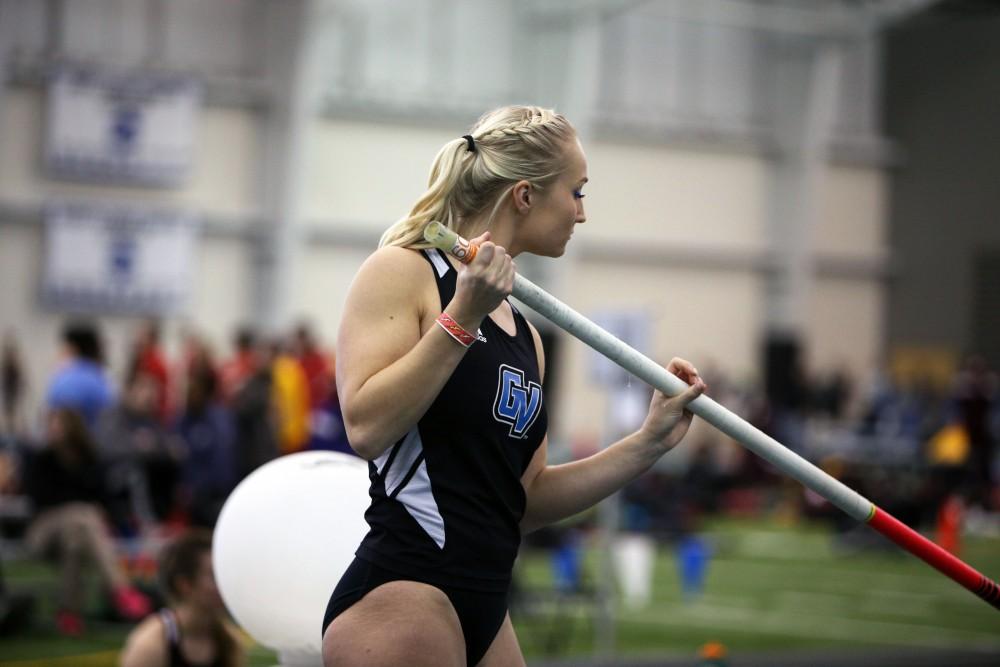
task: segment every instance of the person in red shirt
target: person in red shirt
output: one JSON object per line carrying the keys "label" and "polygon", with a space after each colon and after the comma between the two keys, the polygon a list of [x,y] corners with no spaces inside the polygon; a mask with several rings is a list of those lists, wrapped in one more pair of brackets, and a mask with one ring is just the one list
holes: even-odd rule
{"label": "person in red shirt", "polygon": [[161,423],[165,425],[169,423],[171,415],[170,384],[168,365],[160,344],[161,336],[161,330],[158,320],[147,320],[140,325],[136,334],[129,369],[128,377],[133,377],[140,373],[153,379],[157,388],[157,412]]}
{"label": "person in red shirt", "polygon": [[262,364],[261,354],[258,345],[256,333],[248,327],[242,327],[236,333],[234,339],[235,352],[233,356],[224,362],[220,370],[223,397],[227,402],[232,400],[240,389],[260,368]]}
{"label": "person in red shirt", "polygon": [[211,395],[205,398],[212,399],[218,399],[222,398],[220,370],[217,363],[211,345],[196,331],[192,329],[187,329],[182,332],[183,340],[181,358],[177,367],[176,376],[180,381],[174,383],[174,405],[183,406],[186,402],[192,385],[211,388]]}
{"label": "person in red shirt", "polygon": [[332,380],[333,376],[333,367],[330,357],[320,348],[309,326],[303,323],[296,328],[294,335],[294,352],[307,377],[309,389],[309,401],[312,411],[322,409],[326,401],[335,390]]}

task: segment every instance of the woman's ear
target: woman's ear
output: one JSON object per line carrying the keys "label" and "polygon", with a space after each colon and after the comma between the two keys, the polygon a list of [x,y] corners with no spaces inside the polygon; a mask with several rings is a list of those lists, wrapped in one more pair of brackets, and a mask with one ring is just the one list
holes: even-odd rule
{"label": "woman's ear", "polygon": [[533,191],[531,183],[526,180],[521,180],[514,185],[512,192],[513,200],[516,210],[520,213],[527,213],[530,209],[532,201]]}

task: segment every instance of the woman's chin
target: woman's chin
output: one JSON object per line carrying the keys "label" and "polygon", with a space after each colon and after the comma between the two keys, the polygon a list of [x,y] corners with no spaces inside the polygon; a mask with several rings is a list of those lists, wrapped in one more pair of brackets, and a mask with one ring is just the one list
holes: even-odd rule
{"label": "woman's chin", "polygon": [[544,252],[536,253],[546,257],[557,258],[563,256],[566,252],[570,239],[568,238],[560,243],[554,244],[546,248]]}
{"label": "woman's chin", "polygon": [[530,253],[539,257],[556,258],[560,257],[565,254],[566,246],[565,245],[555,248],[546,248],[546,249]]}

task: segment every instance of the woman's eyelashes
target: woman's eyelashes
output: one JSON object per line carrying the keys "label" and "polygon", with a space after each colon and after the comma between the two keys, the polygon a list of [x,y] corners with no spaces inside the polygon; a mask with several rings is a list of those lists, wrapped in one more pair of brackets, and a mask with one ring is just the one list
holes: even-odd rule
{"label": "woman's eyelashes", "polygon": [[577,189],[573,191],[573,195],[575,199],[581,199],[585,197],[586,195],[582,193],[580,189]]}

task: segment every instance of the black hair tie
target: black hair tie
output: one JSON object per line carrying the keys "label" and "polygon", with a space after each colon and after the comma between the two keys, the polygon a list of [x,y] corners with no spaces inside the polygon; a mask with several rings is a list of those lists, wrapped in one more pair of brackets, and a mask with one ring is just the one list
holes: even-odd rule
{"label": "black hair tie", "polygon": [[467,152],[476,152],[476,148],[473,136],[471,135],[463,135],[462,138],[466,140],[467,144]]}

